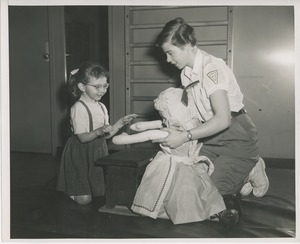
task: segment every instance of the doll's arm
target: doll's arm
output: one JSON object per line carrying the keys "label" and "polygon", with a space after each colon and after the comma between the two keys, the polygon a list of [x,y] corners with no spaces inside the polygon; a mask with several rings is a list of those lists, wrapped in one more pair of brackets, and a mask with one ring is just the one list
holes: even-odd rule
{"label": "doll's arm", "polygon": [[154,129],[159,129],[163,128],[162,121],[160,120],[157,120],[153,121],[144,121],[135,123],[130,126],[130,128],[131,130],[139,132]]}
{"label": "doll's arm", "polygon": [[120,145],[138,143],[156,139],[160,139],[168,136],[169,133],[165,131],[157,130],[148,130],[142,132],[130,135],[126,133],[123,133],[114,137],[113,136],[112,142],[117,145]]}

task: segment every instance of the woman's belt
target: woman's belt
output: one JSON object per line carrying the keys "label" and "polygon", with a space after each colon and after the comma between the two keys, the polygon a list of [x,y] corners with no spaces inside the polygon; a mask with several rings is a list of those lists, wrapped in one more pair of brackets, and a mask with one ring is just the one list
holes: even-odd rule
{"label": "woman's belt", "polygon": [[237,117],[237,116],[242,114],[246,114],[248,112],[243,108],[237,112],[233,112],[232,110],[231,114],[232,118]]}

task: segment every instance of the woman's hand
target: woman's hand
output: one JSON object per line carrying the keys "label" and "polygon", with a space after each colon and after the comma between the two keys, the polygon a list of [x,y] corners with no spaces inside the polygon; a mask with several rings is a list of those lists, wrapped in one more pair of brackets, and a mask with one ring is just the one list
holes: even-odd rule
{"label": "woman's hand", "polygon": [[188,141],[185,131],[173,129],[171,128],[165,128],[161,130],[164,131],[165,131],[169,133],[169,134],[166,138],[158,139],[151,141],[154,143],[161,143],[162,146],[164,146],[172,148],[176,148],[182,145],[183,143]]}

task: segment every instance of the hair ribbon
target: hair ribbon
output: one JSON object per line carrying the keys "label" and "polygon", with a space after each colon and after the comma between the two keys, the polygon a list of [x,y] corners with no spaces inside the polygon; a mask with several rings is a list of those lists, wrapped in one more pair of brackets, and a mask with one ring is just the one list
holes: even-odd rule
{"label": "hair ribbon", "polygon": [[75,75],[78,71],[80,69],[75,69],[70,72],[71,75]]}

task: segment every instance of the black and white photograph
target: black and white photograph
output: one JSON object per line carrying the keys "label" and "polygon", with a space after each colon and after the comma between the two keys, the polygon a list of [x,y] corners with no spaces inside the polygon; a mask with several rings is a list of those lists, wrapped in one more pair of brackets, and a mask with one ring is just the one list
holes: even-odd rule
{"label": "black and white photograph", "polygon": [[146,242],[292,242],[299,241],[297,233],[297,171],[299,139],[298,130],[299,123],[298,112],[299,46],[297,40],[299,33],[299,5],[295,0],[279,1],[155,1],[151,2],[127,1],[76,0],[50,1],[1,0],[1,90],[1,213],[2,219],[1,242]]}

